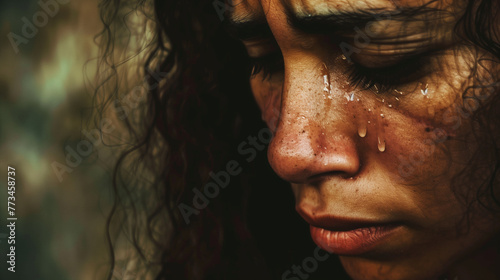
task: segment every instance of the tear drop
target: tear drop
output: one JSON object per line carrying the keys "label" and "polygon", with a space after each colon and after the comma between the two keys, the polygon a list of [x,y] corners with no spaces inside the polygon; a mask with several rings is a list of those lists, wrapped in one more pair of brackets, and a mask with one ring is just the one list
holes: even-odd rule
{"label": "tear drop", "polygon": [[322,89],[326,92],[329,92],[329,86],[328,75],[323,75],[324,84],[324,88]]}
{"label": "tear drop", "polygon": [[421,89],[420,89],[422,94],[425,96],[427,96],[428,92],[428,84],[425,84],[425,87],[423,83],[421,83]]}
{"label": "tear drop", "polygon": [[358,127],[358,135],[362,138],[366,137],[367,131],[366,123],[363,121]]}
{"label": "tear drop", "polygon": [[386,148],[385,138],[385,134],[384,121],[385,116],[382,112],[382,107],[384,106],[380,106],[378,110],[377,108],[380,117],[379,119],[377,115],[376,117],[376,121],[377,137],[377,143],[378,149],[380,152],[384,152]]}
{"label": "tear drop", "polygon": [[330,74],[328,68],[324,62],[322,65],[321,72],[323,79],[323,91],[329,94],[331,93],[331,87],[332,89],[330,82]]}
{"label": "tear drop", "polygon": [[428,84],[425,84],[421,83],[421,89],[420,89],[425,101],[424,101],[427,108],[427,112],[428,114],[431,118],[434,117],[435,113],[434,107],[433,107],[429,93],[428,86]]}
{"label": "tear drop", "polygon": [[385,143],[385,139],[384,139],[379,136],[378,139],[378,149],[380,152],[384,152],[386,147]]}

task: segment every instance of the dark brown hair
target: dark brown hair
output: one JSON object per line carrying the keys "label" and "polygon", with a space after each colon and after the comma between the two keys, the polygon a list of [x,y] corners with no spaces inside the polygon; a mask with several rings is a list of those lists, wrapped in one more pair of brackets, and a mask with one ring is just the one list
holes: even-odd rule
{"label": "dark brown hair", "polygon": [[[252,98],[248,82],[249,71],[246,53],[242,45],[226,34],[220,18],[221,1],[151,0],[102,0],[100,7],[104,30],[95,38],[101,47],[98,86],[95,92],[96,112],[99,119],[112,115],[125,133],[118,137],[127,140],[125,144],[110,142],[119,152],[113,176],[113,206],[108,219],[108,237],[112,261],[108,279],[119,278],[121,274],[116,274],[117,268],[127,264],[127,272],[141,279],[146,275],[156,279],[276,279],[293,264],[312,254],[314,246],[308,235],[308,228],[294,211],[293,197],[287,185],[275,176],[267,163],[265,151],[259,151],[255,160],[247,163],[237,151],[237,146],[266,126],[260,120],[260,114]],[[466,12],[456,26],[456,34],[473,46],[482,48],[500,60],[498,0],[470,1]],[[202,210],[187,223],[179,210],[180,204],[193,205],[193,189],[201,190],[210,179],[209,173],[224,170],[231,159],[241,163],[242,175],[230,177],[230,184]],[[500,164],[497,140],[492,133],[478,134],[494,153],[492,173],[479,189],[478,202],[494,210],[500,203],[493,187]],[[492,125],[498,128],[498,99],[496,95],[487,107],[475,114],[475,120],[483,131]],[[143,96],[133,107],[123,105],[131,87],[127,80],[136,68],[135,76],[145,77]],[[493,86],[498,94],[498,79],[493,84],[476,86],[489,90]],[[340,271],[338,263],[332,257],[329,265]],[[123,244],[133,245],[123,254]],[[139,48],[131,50],[129,46],[139,43]],[[121,235],[125,243],[119,242]]]}

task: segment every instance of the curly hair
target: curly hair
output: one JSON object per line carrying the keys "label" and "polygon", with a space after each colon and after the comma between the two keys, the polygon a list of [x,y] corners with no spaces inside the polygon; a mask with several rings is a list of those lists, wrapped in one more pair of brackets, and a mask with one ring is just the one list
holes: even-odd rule
{"label": "curly hair", "polygon": [[[186,221],[178,207],[182,204],[192,205],[193,193],[209,182],[211,171],[224,170],[228,162],[242,157],[237,151],[238,145],[265,126],[250,93],[248,59],[242,44],[227,35],[214,5],[221,1],[103,0],[100,5],[103,31],[95,37],[101,51],[95,99],[96,119],[109,118],[120,127],[121,134],[107,137],[109,145],[117,148],[117,157],[113,174],[113,206],[107,220],[107,232],[111,261],[108,279],[118,278],[117,267],[123,264],[128,272],[141,279],[268,279],[279,277],[284,270],[303,256],[312,252],[313,244],[304,223],[294,211],[292,192],[288,186],[273,174],[262,151],[251,164],[241,159],[242,174],[230,178],[230,184],[201,211]],[[466,11],[456,26],[456,34],[473,46],[481,48],[500,60],[499,13],[499,1],[469,1]],[[493,152],[494,168],[488,171],[490,175],[478,190],[477,201],[471,202],[468,196],[463,197],[465,203],[480,203],[487,208],[498,210],[500,202],[494,187],[500,165],[498,142],[491,133],[481,136]],[[495,89],[495,95],[485,108],[474,113],[474,120],[480,125],[481,131],[491,127],[498,128],[498,76],[489,85],[477,84],[466,91]],[[340,264],[332,259],[330,265],[342,276]]]}

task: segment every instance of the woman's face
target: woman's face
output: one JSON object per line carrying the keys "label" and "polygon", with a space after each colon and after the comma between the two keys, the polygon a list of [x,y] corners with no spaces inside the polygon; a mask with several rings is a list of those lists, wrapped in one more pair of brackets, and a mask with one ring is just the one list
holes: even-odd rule
{"label": "woman's face", "polygon": [[[471,114],[487,102],[494,92],[491,88],[465,91],[469,85],[488,85],[497,78],[490,75],[499,71],[486,62],[477,64],[475,58],[489,56],[459,43],[453,35],[453,28],[464,10],[462,1],[396,0],[289,0],[252,0],[240,2],[235,0],[231,20],[256,65],[251,80],[252,90],[266,122],[275,135],[267,151],[269,160],[276,173],[291,184],[296,200],[296,209],[311,226],[312,239],[323,249],[339,255],[346,270],[354,279],[425,279],[444,274],[451,276],[474,264],[467,259],[499,233],[499,227],[487,212],[473,206],[466,212],[466,202],[458,198],[475,194],[478,182],[467,178],[472,157],[490,167],[488,153],[481,152],[480,145],[472,135]],[[465,213],[470,213],[471,224],[467,226]]]}

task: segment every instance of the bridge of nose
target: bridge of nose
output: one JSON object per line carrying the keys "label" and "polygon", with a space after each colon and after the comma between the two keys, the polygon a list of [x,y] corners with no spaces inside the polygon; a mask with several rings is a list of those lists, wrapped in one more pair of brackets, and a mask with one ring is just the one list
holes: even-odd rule
{"label": "bridge of nose", "polygon": [[280,119],[275,137],[269,151],[269,158],[278,175],[289,181],[300,182],[312,176],[324,173],[337,172],[354,174],[359,165],[354,137],[358,133],[349,118],[349,113],[346,107],[345,91],[338,87],[339,80],[332,77],[330,69],[322,62],[307,64],[302,63],[299,68],[289,64],[284,83]]}
{"label": "bridge of nose", "polygon": [[324,146],[333,135],[350,134],[353,127],[353,119],[355,115],[348,111],[347,104],[349,96],[346,90],[345,77],[338,71],[333,72],[327,64],[320,61],[316,61],[308,63],[302,63],[297,66],[292,63],[287,69],[284,83],[281,108],[281,119],[282,125],[285,125],[298,136],[308,136],[309,141]]}

